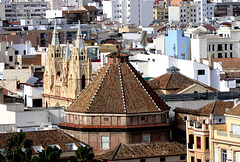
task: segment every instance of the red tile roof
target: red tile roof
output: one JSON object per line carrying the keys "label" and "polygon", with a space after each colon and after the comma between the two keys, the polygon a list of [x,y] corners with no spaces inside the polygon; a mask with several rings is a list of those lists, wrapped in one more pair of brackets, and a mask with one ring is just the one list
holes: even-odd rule
{"label": "red tile roof", "polygon": [[172,93],[176,93],[181,91],[186,88],[190,86],[190,85],[197,84],[212,91],[216,92],[217,90],[204,84],[200,82],[190,78],[184,75],[180,74],[169,74],[167,73],[165,74],[155,78],[148,81],[151,87],[158,93],[160,93],[161,90],[176,90]]}
{"label": "red tile roof", "polygon": [[227,112],[226,114],[230,115],[239,116],[240,116],[240,104],[237,105],[237,106]]}
{"label": "red tile roof", "polygon": [[238,78],[240,78],[240,72],[227,72],[223,74],[220,74],[221,81],[222,80],[230,80]]}
{"label": "red tile roof", "polygon": [[[240,58],[214,58],[214,62],[220,62],[220,64],[221,64],[223,68],[240,68]],[[209,59],[205,59],[203,60],[207,60]]]}
{"label": "red tile roof", "polygon": [[131,144],[121,144],[110,151],[97,157],[99,159],[112,161],[119,160],[134,159],[147,158],[173,156],[182,155],[186,155],[186,145],[175,142],[163,142],[159,143],[151,143]]}
{"label": "red tile roof", "polygon": [[92,113],[134,113],[153,112],[157,112],[169,110],[170,108],[150,87],[148,84],[134,68],[130,63],[121,63],[119,64],[107,64],[84,90],[73,102],[66,111],[73,112],[78,112],[85,113],[83,112]]}
{"label": "red tile roof", "polygon": [[211,25],[207,24],[208,25],[202,25],[203,27],[209,31],[216,31],[216,28]]}
{"label": "red tile roof", "polygon": [[[63,152],[70,151],[67,147],[66,144],[69,143],[73,143],[78,147],[82,146],[80,144],[80,143],[84,145],[88,146],[88,145],[69,135],[60,130],[47,130],[45,131],[39,131],[25,132],[25,138],[33,141],[33,146],[42,146],[44,150],[45,149],[50,145],[55,144],[57,144]],[[13,137],[14,133],[2,133],[4,134],[0,134],[0,149],[4,149],[7,144],[7,139]]]}
{"label": "red tile roof", "polygon": [[84,6],[85,9],[89,11],[98,11],[98,9],[94,6]]}
{"label": "red tile roof", "polygon": [[224,115],[228,109],[232,109],[234,105],[234,102],[232,101],[217,101],[210,103],[198,109],[179,108],[179,107],[174,109],[175,112],[182,113],[197,115],[209,116],[210,114],[217,115]]}

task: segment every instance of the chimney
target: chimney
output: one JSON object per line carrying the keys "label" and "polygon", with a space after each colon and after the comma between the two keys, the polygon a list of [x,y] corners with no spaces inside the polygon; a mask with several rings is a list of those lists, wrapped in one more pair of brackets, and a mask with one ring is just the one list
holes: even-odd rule
{"label": "chimney", "polygon": [[210,53],[208,55],[208,65],[211,70],[213,69],[213,62],[214,58],[213,60],[213,55],[214,54]]}

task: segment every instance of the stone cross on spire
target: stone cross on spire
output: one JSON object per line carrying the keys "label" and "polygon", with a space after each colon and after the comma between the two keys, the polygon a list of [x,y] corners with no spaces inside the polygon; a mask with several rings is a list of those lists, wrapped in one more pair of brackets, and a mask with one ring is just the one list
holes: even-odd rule
{"label": "stone cross on spire", "polygon": [[55,18],[55,23],[53,32],[52,37],[52,41],[51,45],[55,46],[55,48],[58,44],[59,46],[59,42],[57,28],[56,23],[57,25],[56,20]]}

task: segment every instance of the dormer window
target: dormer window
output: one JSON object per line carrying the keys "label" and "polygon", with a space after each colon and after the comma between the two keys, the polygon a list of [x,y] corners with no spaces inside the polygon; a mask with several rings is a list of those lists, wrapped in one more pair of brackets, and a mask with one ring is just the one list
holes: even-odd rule
{"label": "dormer window", "polygon": [[77,142],[80,146],[85,147],[86,145],[80,142]]}
{"label": "dormer window", "polygon": [[39,145],[40,146],[32,146],[33,149],[36,153],[41,152],[42,152],[43,148],[43,147]]}
{"label": "dormer window", "polygon": [[73,143],[67,143],[66,145],[69,151],[74,151],[78,149],[76,145]]}
{"label": "dormer window", "polygon": [[0,149],[0,154],[3,155],[4,155],[4,149]]}
{"label": "dormer window", "polygon": [[56,147],[59,149],[60,149],[59,145],[57,144],[50,144],[52,145],[48,145],[53,148]]}

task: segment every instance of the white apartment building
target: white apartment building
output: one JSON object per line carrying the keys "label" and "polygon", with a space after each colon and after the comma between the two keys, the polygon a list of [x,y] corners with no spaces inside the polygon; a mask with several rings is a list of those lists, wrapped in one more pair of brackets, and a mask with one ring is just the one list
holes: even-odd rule
{"label": "white apartment building", "polygon": [[168,8],[169,22],[178,23],[182,23],[186,24],[191,22],[192,23],[202,23],[206,21],[208,19],[212,19],[210,18],[214,17],[214,7],[213,3],[207,3],[207,1],[205,0],[195,0],[193,4],[193,2],[182,2],[181,1],[180,6],[169,6]]}
{"label": "white apartment building", "polygon": [[203,23],[207,21],[208,19],[212,19],[213,16],[214,18],[214,4],[212,3],[208,3],[207,0],[194,0],[195,3],[197,3],[198,11],[197,9],[198,13],[198,21],[199,23]]}
{"label": "white apartment building", "polygon": [[214,56],[214,58],[228,58],[235,57],[239,58],[240,56],[239,54],[240,50],[240,45],[239,41],[240,37],[240,29],[232,29],[224,27],[225,28],[221,28],[217,31],[217,35],[208,35],[196,36],[192,38],[191,39],[191,59],[200,62],[201,58],[206,58],[208,57],[208,53],[212,53]]}
{"label": "white apartment building", "polygon": [[125,25],[129,24],[133,24],[138,25],[147,26],[151,24],[153,20],[153,8],[154,0],[111,0],[109,1],[103,1],[103,12],[105,15],[106,13],[108,18],[111,18],[112,21],[121,23]]}
{"label": "white apartment building", "polygon": [[169,22],[176,23],[182,23],[186,24],[190,22],[197,23],[198,23],[198,11],[197,13],[198,8],[196,3],[189,2],[191,3],[185,2],[181,2],[180,6],[169,6],[168,8],[168,12]]}
{"label": "white apartment building", "polygon": [[[20,19],[31,18],[45,18],[46,16],[46,15],[45,11],[48,10],[49,4],[48,2],[13,2],[9,3],[6,3],[5,6],[5,16],[6,20],[11,21],[20,21]],[[4,9],[3,7],[2,9]]]}

